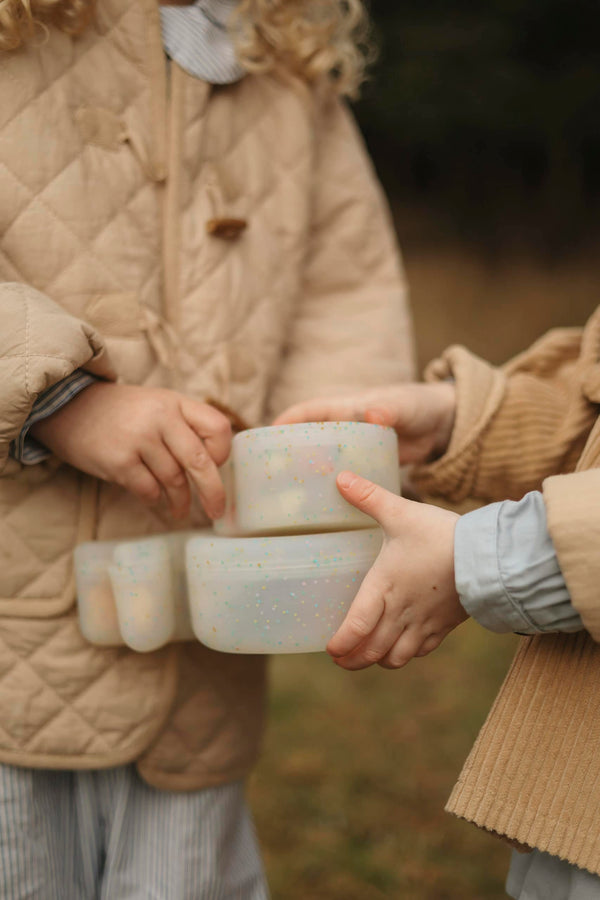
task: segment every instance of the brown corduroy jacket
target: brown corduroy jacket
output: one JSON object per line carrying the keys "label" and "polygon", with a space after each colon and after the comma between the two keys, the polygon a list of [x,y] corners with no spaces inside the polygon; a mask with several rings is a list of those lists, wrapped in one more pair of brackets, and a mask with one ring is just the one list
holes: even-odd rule
{"label": "brown corduroy jacket", "polygon": [[445,457],[414,473],[424,491],[457,501],[470,496],[491,500],[520,497],[529,490],[542,489],[547,511],[549,529],[573,604],[580,614],[586,630],[578,634],[542,635],[523,639],[504,683],[448,802],[447,810],[513,842],[545,851],[600,875],[600,606],[600,308],[583,329],[554,330],[504,367],[497,370],[460,347],[452,347],[428,368],[427,379],[455,378],[458,398],[456,425]]}

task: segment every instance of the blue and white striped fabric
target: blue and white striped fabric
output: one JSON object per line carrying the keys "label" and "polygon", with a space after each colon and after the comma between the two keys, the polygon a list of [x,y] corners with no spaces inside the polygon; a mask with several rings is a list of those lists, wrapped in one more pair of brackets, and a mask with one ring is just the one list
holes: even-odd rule
{"label": "blue and white striped fabric", "polygon": [[163,44],[168,55],[190,74],[213,84],[227,84],[240,80],[246,72],[237,60],[233,45],[227,30],[227,23],[237,4],[237,0],[197,0],[192,5],[176,6],[160,6]]}
{"label": "blue and white striped fabric", "polygon": [[506,893],[514,900],[597,900],[600,896],[600,876],[577,867],[555,856],[536,850],[524,854],[513,849],[510,869],[506,884]]}
{"label": "blue and white striped fabric", "polygon": [[0,897],[4,900],[268,900],[268,891],[241,782],[189,793],[162,792],[146,785],[131,765],[101,771],[81,772],[34,770],[0,765]]}
{"label": "blue and white striped fabric", "polygon": [[37,422],[55,413],[84,389],[96,381],[93,376],[81,370],[76,370],[73,374],[58,382],[50,388],[39,395],[19,435],[11,445],[11,456],[26,465],[34,465],[50,457],[51,453],[37,441],[28,435],[30,428]]}

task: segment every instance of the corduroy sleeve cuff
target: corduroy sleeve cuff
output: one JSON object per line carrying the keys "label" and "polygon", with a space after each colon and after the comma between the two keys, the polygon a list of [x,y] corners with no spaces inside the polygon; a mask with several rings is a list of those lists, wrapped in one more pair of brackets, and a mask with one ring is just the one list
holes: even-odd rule
{"label": "corduroy sleeve cuff", "polygon": [[505,391],[506,377],[503,371],[492,366],[471,353],[463,347],[456,346],[448,349],[441,358],[431,363],[426,370],[425,379],[430,382],[453,379],[456,386],[457,401],[455,423],[447,452],[438,460],[432,463],[415,467],[411,475],[421,490],[429,494],[438,494],[456,502],[474,494],[478,470],[477,461],[480,451],[480,437],[502,401]]}

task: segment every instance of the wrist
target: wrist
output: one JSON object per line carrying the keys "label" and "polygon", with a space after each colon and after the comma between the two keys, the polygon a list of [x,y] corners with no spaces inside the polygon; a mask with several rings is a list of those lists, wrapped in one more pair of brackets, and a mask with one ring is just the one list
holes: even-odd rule
{"label": "wrist", "polygon": [[101,393],[105,390],[115,388],[113,383],[95,379],[88,383],[84,383],[82,387],[71,395],[68,400],[60,405],[56,410],[33,423],[30,429],[30,434],[36,441],[52,450],[53,438],[55,434],[60,434],[64,427],[66,421],[76,412],[80,405],[88,402],[93,394]]}

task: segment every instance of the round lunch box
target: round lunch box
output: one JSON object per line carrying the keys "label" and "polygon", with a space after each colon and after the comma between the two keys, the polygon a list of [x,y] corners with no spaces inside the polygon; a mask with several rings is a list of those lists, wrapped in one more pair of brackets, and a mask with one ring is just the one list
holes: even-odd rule
{"label": "round lunch box", "polygon": [[351,470],[395,493],[400,492],[400,472],[395,430],[383,426],[352,422],[325,422],[263,427],[240,432],[234,437],[230,462],[222,468],[227,500],[224,518],[215,523],[215,532],[225,535],[256,535],[287,534],[373,528],[374,521],[342,498],[336,486],[336,475],[343,470]]}
{"label": "round lunch box", "polygon": [[190,538],[187,543],[186,561],[190,614],[194,633],[203,644],[220,651],[235,653],[292,653],[322,651],[341,623],[364,577],[376,558],[382,543],[382,531],[376,528],[367,530],[256,538],[233,538],[214,535]]}

